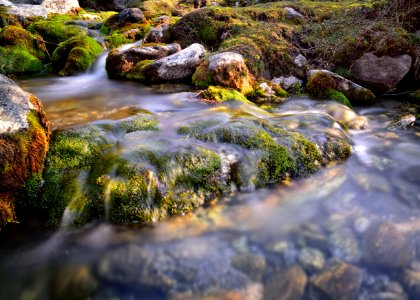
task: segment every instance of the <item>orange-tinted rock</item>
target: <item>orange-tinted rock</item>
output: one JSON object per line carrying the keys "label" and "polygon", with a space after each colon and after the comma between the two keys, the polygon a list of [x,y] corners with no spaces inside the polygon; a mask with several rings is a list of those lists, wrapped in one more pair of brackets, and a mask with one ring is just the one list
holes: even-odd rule
{"label": "orange-tinted rock", "polygon": [[13,210],[13,199],[16,199],[27,181],[34,174],[42,172],[50,138],[50,124],[46,116],[41,103],[35,96],[25,92],[21,89],[12,81],[4,76],[0,75],[0,117],[2,120],[0,127],[0,195],[4,195],[0,200],[3,204],[0,207],[0,215],[10,215],[9,209]]}

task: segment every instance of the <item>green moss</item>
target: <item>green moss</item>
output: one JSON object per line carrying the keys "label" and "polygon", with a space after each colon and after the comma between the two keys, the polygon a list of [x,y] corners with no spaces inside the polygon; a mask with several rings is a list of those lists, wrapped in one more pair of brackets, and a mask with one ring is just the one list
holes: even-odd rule
{"label": "green moss", "polygon": [[123,34],[113,33],[105,38],[106,43],[108,48],[116,48],[124,44],[126,44],[131,42],[133,41],[129,39],[124,36]]}
{"label": "green moss", "polygon": [[125,119],[120,122],[118,122],[118,128],[121,128],[127,133],[138,131],[154,131],[159,130],[158,126],[159,122],[155,117],[150,115],[144,114],[138,114],[138,115]]}
{"label": "green moss", "polygon": [[25,49],[33,55],[40,59],[45,59],[47,54],[46,55],[46,50],[44,42],[41,37],[32,35],[29,31],[17,26],[7,26],[1,30],[0,35],[0,43],[2,46],[17,47]]}
{"label": "green moss", "polygon": [[43,70],[43,65],[41,61],[30,53],[29,51],[23,48],[17,47],[0,47],[0,73],[8,75],[14,74],[17,75],[29,74],[38,73]]}
{"label": "green moss", "polygon": [[80,37],[76,37],[69,40],[60,44],[54,52],[52,58],[53,65],[56,70],[59,70],[59,75],[71,75],[80,72],[86,71],[96,58],[102,51],[100,46],[93,38],[85,36]]}
{"label": "green moss", "polygon": [[347,106],[351,108],[352,106],[350,102],[344,94],[338,91],[333,89],[330,89],[326,91],[326,97],[334,100],[337,102]]}
{"label": "green moss", "polygon": [[208,64],[209,64],[207,60],[206,60],[198,66],[195,72],[192,77],[192,82],[196,87],[201,88],[206,88],[212,85],[212,80],[211,76],[207,70],[208,70]]}
{"label": "green moss", "polygon": [[147,79],[145,75],[144,76],[144,71],[147,67],[149,65],[155,61],[153,60],[145,60],[138,62],[130,72],[125,75],[127,79],[134,80],[141,82],[146,82]]}
{"label": "green moss", "polygon": [[35,34],[39,34],[47,43],[48,52],[52,53],[59,44],[68,40],[73,37],[86,36],[86,31],[79,27],[72,25],[66,25],[59,21],[38,21],[29,25],[27,29],[31,32]]}
{"label": "green moss", "polygon": [[245,96],[236,90],[227,88],[223,88],[218,86],[210,86],[205,90],[200,93],[200,96],[204,99],[209,101],[213,101],[218,103],[222,103],[226,101],[238,101],[246,103],[251,103],[251,102],[247,100]]}

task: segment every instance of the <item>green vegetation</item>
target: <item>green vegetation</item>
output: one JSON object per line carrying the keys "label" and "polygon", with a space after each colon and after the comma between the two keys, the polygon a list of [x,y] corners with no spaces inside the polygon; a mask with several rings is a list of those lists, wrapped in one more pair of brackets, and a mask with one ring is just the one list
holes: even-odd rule
{"label": "green vegetation", "polygon": [[53,65],[56,70],[59,70],[59,75],[71,75],[80,72],[86,71],[91,64],[102,51],[102,49],[100,46],[93,38],[85,36],[72,38],[60,44],[54,52],[52,58]]}
{"label": "green vegetation", "polygon": [[38,73],[43,70],[43,65],[41,61],[30,53],[28,50],[18,47],[0,47],[0,73],[8,75],[14,74],[17,75],[29,74]]}
{"label": "green vegetation", "polygon": [[250,103],[245,96],[236,90],[227,88],[223,88],[218,86],[210,86],[205,90],[201,92],[200,93],[200,97],[207,101],[213,102],[222,103],[226,101],[240,101],[246,103]]}

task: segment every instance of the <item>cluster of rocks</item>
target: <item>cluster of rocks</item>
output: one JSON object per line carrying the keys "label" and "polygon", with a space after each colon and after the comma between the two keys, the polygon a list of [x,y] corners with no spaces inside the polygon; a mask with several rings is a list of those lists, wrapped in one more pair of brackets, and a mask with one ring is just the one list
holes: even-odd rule
{"label": "cluster of rocks", "polygon": [[48,14],[52,13],[57,14],[65,14],[73,10],[80,9],[78,0],[53,0],[31,1],[14,1],[2,0],[0,2],[0,6],[5,6],[9,8],[8,12],[23,18],[34,17],[38,17],[47,18]]}

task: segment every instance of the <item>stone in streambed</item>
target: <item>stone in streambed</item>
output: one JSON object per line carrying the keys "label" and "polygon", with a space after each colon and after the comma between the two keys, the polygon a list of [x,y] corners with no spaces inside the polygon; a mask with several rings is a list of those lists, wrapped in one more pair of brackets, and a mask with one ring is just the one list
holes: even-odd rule
{"label": "stone in streambed", "polygon": [[68,265],[59,268],[59,270],[54,273],[51,279],[49,287],[49,295],[51,300],[82,300],[90,298],[99,285],[98,281],[94,278],[92,273],[88,266],[82,265]]}
{"label": "stone in streambed", "polygon": [[303,268],[309,272],[315,272],[320,271],[324,268],[325,262],[324,254],[320,251],[316,249],[312,248],[304,248],[299,252],[298,259],[299,263],[301,264]]}
{"label": "stone in streambed", "polygon": [[114,50],[109,53],[106,62],[106,68],[109,78],[117,78],[124,77],[128,74],[135,73],[135,69],[137,64],[142,62],[146,60],[148,61],[153,60],[160,59],[178,52],[181,50],[179,44],[169,44],[171,45],[160,46],[162,45],[152,46],[148,46],[134,47],[123,51],[119,50]]}
{"label": "stone in streambed", "polygon": [[413,252],[406,236],[398,230],[396,226],[388,222],[384,222],[380,223],[372,224],[366,231],[363,237],[362,247],[363,251],[363,258],[366,262],[380,267],[394,269],[400,269],[405,267],[413,260]]}
{"label": "stone in streambed", "polygon": [[310,280],[312,286],[315,290],[313,291],[323,293],[323,297],[318,299],[325,299],[326,295],[328,299],[341,300],[345,300],[354,299],[360,287],[362,276],[362,271],[358,268],[352,265],[338,261],[329,266],[324,272],[312,276]]}
{"label": "stone in streambed", "polygon": [[266,267],[266,261],[264,256],[254,254],[250,253],[243,253],[233,257],[231,261],[231,265],[235,268],[250,276],[254,281],[260,281]]}
{"label": "stone in streambed", "polygon": [[269,277],[265,285],[264,294],[264,300],[298,300],[302,298],[307,282],[307,277],[305,273],[302,268],[298,266],[294,266],[282,272],[273,275]]}

